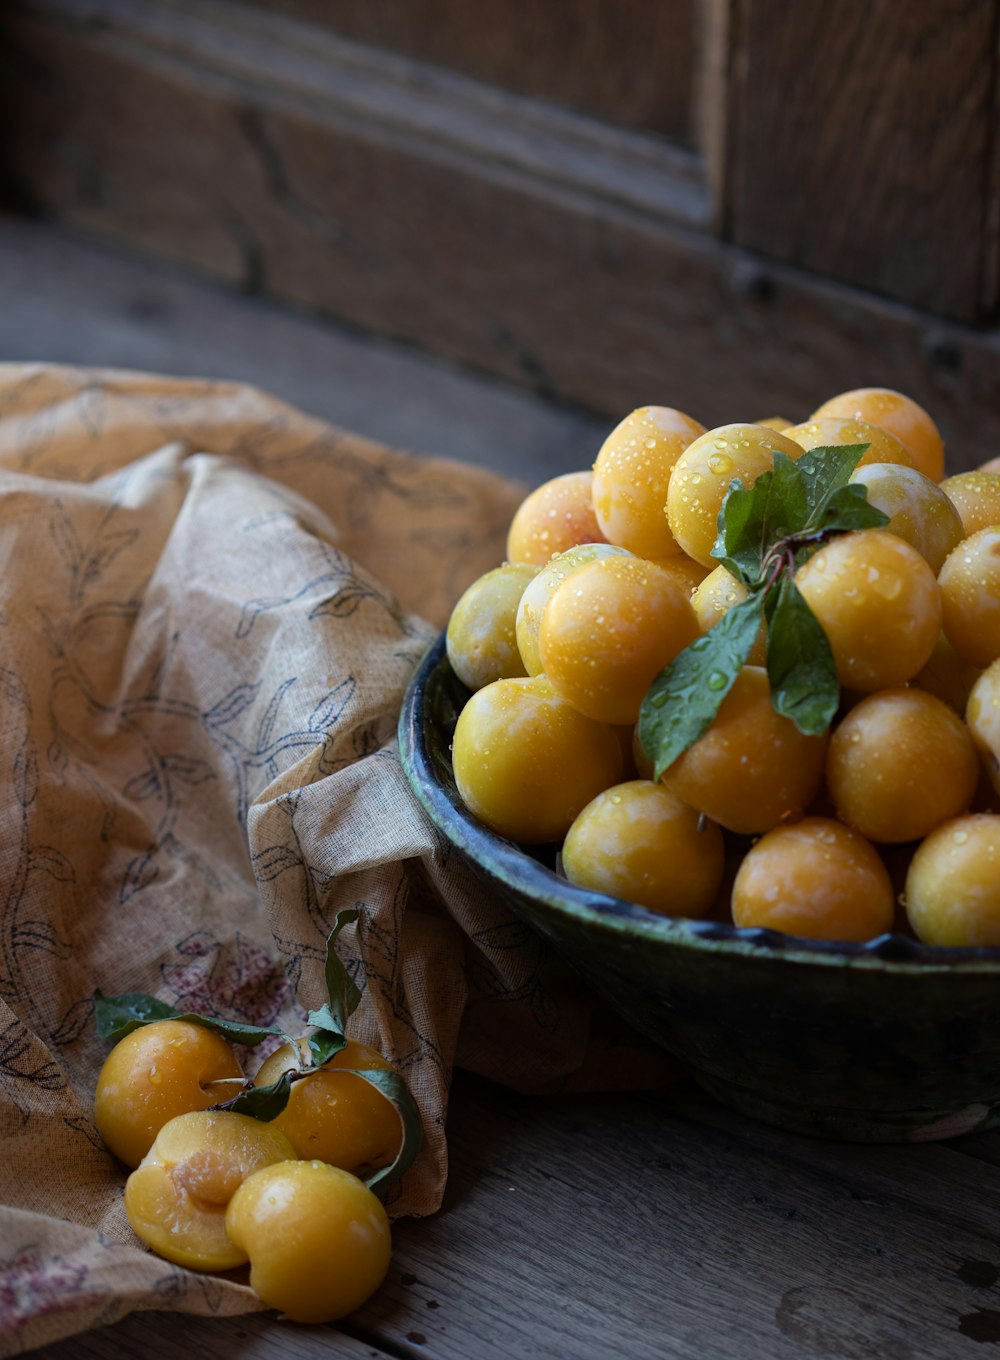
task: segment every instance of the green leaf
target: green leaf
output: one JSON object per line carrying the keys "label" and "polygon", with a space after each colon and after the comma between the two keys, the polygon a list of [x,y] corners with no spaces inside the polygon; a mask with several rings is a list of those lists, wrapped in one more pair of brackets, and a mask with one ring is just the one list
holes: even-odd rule
{"label": "green leaf", "polygon": [[730,483],[719,512],[717,537],[711,553],[731,574],[748,586],[754,583],[759,575],[760,562],[757,550],[759,535],[759,518],[756,514],[753,490],[745,487],[738,478]]}
{"label": "green leaf", "polygon": [[881,528],[889,523],[889,516],[868,501],[867,487],[859,483],[852,483],[839,488],[829,499],[824,510],[821,527],[826,533],[843,532],[871,528]]}
{"label": "green leaf", "polygon": [[317,1014],[324,1014],[323,1020],[313,1020],[310,1014],[310,1022],[340,1034],[345,1032],[346,1021],[360,1003],[361,993],[349,975],[335,952],[335,943],[343,928],[357,920],[360,914],[358,910],[352,908],[339,912],[327,940],[325,974],[328,1002]]}
{"label": "green leaf", "polygon": [[256,1026],[180,1010],[148,994],[136,992],[107,997],[98,989],[94,993],[93,1000],[96,1026],[99,1036],[117,1041],[135,1029],[162,1019],[176,1019],[198,1024],[233,1042],[253,1047],[269,1036],[283,1034],[279,1028]]}
{"label": "green leaf", "polygon": [[674,760],[707,730],[750,653],[762,619],[763,596],[756,594],[728,610],[713,628],[682,651],[658,676],[644,698],[639,719],[639,738],[642,748],[654,764],[654,776],[657,780]]}
{"label": "green leaf", "polygon": [[[372,1189],[386,1186],[403,1175],[413,1163],[422,1145],[424,1136],[421,1114],[405,1081],[397,1072],[386,1069],[338,1069],[356,1075],[380,1091],[395,1107],[400,1118],[402,1135],[399,1151],[391,1164],[372,1173],[364,1182]],[[229,1101],[223,1102],[212,1108],[245,1114],[268,1123],[279,1115],[287,1105],[292,1085],[298,1080],[309,1079],[294,1069],[287,1069],[275,1083],[266,1086],[250,1087]]]}
{"label": "green leaf", "polygon": [[747,489],[737,480],[732,483],[723,502],[719,517],[719,533],[711,554],[745,584],[752,587],[760,581],[764,558],[774,543],[791,535],[804,523],[809,511],[807,481],[796,463],[776,450],[773,469],[758,477],[751,488]]}
{"label": "green leaf", "polygon": [[380,1091],[391,1101],[400,1116],[402,1127],[402,1139],[400,1149],[395,1159],[390,1165],[375,1172],[364,1181],[369,1188],[384,1187],[403,1175],[413,1163],[422,1145],[424,1136],[422,1120],[419,1109],[404,1079],[395,1071],[383,1069],[343,1069],[353,1072]]}
{"label": "green leaf", "polygon": [[312,1066],[320,1067],[348,1045],[343,1033],[336,1030],[328,1007],[324,1006],[320,1010],[310,1012],[307,1018],[308,1023],[319,1027],[319,1032],[308,1036],[306,1040]]}
{"label": "green leaf", "polygon": [[215,1106],[212,1109],[229,1111],[250,1116],[264,1122],[269,1122],[278,1116],[287,1105],[292,1084],[295,1077],[295,1069],[286,1069],[275,1083],[263,1086],[251,1086],[232,1099]]}
{"label": "green leaf", "polygon": [[791,578],[785,575],[768,600],[767,665],[772,705],[777,712],[792,720],[800,731],[808,735],[819,735],[827,730],[837,710],[840,691],[834,658],[827,638],[819,622]]}
{"label": "green leaf", "polygon": [[849,479],[869,445],[865,443],[850,445],[820,446],[807,451],[794,462],[802,475],[806,491],[807,513],[799,527],[804,532],[821,526],[828,502],[843,487],[848,485]]}

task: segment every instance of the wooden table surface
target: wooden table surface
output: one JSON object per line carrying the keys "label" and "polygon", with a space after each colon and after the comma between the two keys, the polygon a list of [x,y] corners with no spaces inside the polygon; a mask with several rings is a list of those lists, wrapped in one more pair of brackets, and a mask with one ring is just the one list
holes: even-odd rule
{"label": "wooden table surface", "polygon": [[[215,1357],[263,1360],[318,1356],[491,1360],[495,1357],[689,1357],[693,1360],[778,1360],[833,1356],[837,1360],[984,1360],[983,1343],[1000,1343],[1000,1131],[939,1145],[881,1146],[836,1145],[782,1133],[727,1111],[687,1085],[645,1096],[528,1099],[458,1074],[449,1115],[451,1170],[445,1206],[435,1217],[397,1224],[393,1263],[386,1284],[367,1308],[340,1326],[301,1329],[265,1313],[227,1321],[148,1313],[32,1352],[42,1360]],[[0,219],[0,357],[144,367],[254,381],[314,412],[375,438],[484,463],[530,482],[590,463],[609,421],[543,401],[390,344],[364,338],[109,252],[47,226]]]}
{"label": "wooden table surface", "polygon": [[526,1098],[460,1075],[448,1121],[452,1164],[445,1207],[433,1217],[396,1224],[394,1256],[387,1282],[366,1308],[338,1326],[298,1327],[267,1313],[220,1320],[147,1313],[32,1352],[41,1360],[143,1356],[156,1360],[203,1354],[259,1360],[329,1356],[463,1360],[628,1356],[630,1360],[802,1360],[802,1356],[870,1360],[983,1360],[982,1343],[1000,1343],[1000,1130],[943,1144],[900,1146],[841,1145],[784,1133],[730,1112],[683,1082],[669,1091],[638,1096]]}

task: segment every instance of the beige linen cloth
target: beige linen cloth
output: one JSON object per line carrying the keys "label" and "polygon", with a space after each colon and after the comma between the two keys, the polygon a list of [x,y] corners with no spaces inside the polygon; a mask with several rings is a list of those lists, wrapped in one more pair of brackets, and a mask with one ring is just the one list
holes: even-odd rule
{"label": "beige linen cloth", "polygon": [[650,1080],[663,1072],[625,1037],[609,1062],[591,1043],[592,999],[531,933],[488,896],[444,845],[411,794],[397,758],[395,731],[401,697],[413,669],[467,583],[502,559],[506,527],[524,489],[482,470],[394,451],[328,427],[247,386],[52,367],[0,364],[0,1310],[0,1353],[13,1354],[145,1308],[228,1315],[261,1307],[246,1284],[186,1271],[149,1254],[132,1234],[121,1207],[125,1171],[103,1147],[93,1124],[93,1087],[109,1045],[94,1033],[91,993],[145,990],[182,1009],[295,1028],[322,999],[323,944],[339,909],[360,909],[338,950],[364,995],[350,1032],[383,1051],[407,1077],[425,1119],[426,1147],[388,1204],[394,1216],[436,1210],[446,1177],[445,1118],[450,1077],[455,1064],[527,1091]]}

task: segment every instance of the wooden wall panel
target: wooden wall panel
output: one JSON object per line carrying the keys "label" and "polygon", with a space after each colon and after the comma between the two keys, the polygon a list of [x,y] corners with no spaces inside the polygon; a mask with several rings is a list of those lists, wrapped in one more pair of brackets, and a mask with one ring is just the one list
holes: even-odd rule
{"label": "wooden wall panel", "polygon": [[188,23],[157,38],[129,26],[140,12],[105,0],[87,0],[115,20],[98,24],[67,19],[64,0],[42,11],[34,1],[6,19],[12,63],[0,90],[7,136],[3,153],[24,201],[103,238],[191,265],[233,285],[409,343],[615,417],[649,401],[679,406],[709,425],[779,413],[798,419],[839,389],[870,383],[900,387],[928,406],[947,434],[956,468],[1000,453],[1000,342],[994,333],[951,324],[758,257],[640,209],[530,174],[507,160],[486,158],[322,97],[322,82],[299,92],[263,67],[256,71],[236,21],[224,32],[238,65],[193,42]]}
{"label": "wooden wall panel", "polygon": [[993,0],[796,0],[736,0],[728,197],[731,239],[758,251],[949,316],[976,321],[993,299],[986,294],[988,182],[993,133],[998,4]]}
{"label": "wooden wall panel", "polygon": [[692,92],[696,58],[695,0],[528,0],[490,0],[489,5],[467,0],[256,0],[262,6],[324,25],[347,37],[455,70],[513,91],[552,102],[615,124],[655,133],[685,145],[692,141]]}

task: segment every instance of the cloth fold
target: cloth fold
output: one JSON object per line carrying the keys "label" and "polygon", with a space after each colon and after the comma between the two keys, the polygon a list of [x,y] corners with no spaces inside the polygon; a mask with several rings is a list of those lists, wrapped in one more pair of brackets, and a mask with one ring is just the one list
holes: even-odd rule
{"label": "cloth fold", "polygon": [[[306,1011],[322,1002],[324,942],[340,909],[359,909],[337,948],[363,995],[350,1032],[383,1052],[408,1079],[425,1121],[426,1148],[388,1202],[392,1214],[427,1214],[438,1207],[447,1172],[445,1128],[449,1082],[455,1063],[523,1090],[623,1083],[620,1054],[609,1065],[591,1041],[592,999],[574,976],[450,854],[410,791],[396,755],[395,727],[406,682],[464,586],[502,559],[506,526],[525,489],[486,471],[389,449],[328,427],[247,386],[42,366],[0,365],[0,1221],[0,1348],[11,1354],[146,1307],[233,1314],[261,1306],[239,1276],[203,1277],[152,1257],[131,1234],[121,1204],[125,1171],[105,1150],[93,1124],[93,1088],[107,1048],[93,1031],[92,992],[148,991],[181,1008],[301,1030]],[[634,1084],[656,1082],[662,1060],[624,1041]],[[252,1073],[265,1052],[244,1054]]]}

